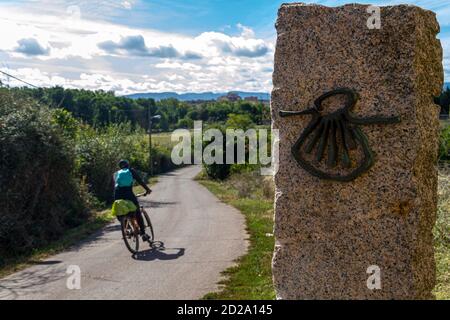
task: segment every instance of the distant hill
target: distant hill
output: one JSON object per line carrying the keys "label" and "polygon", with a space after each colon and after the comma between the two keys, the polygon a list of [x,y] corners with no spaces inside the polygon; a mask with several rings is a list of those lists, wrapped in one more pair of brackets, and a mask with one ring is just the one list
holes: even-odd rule
{"label": "distant hill", "polygon": [[[208,100],[217,100],[218,98],[228,94],[227,92],[219,93],[208,92],[194,93],[183,93],[179,94],[175,92],[155,92],[153,93],[139,93],[127,95],[124,96],[132,99],[145,98],[152,98],[155,100],[160,100],[170,98],[175,98],[181,101]],[[270,100],[270,94],[261,92],[252,92],[234,91],[232,92],[238,95],[243,99],[249,97],[256,97],[260,100]]]}
{"label": "distant hill", "polygon": [[450,88],[450,82],[446,82],[448,83],[444,83],[444,91],[447,87]]}

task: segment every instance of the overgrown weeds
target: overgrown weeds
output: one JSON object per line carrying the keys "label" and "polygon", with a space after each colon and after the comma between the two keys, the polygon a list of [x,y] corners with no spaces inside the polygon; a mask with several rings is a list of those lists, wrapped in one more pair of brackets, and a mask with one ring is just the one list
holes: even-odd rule
{"label": "overgrown weeds", "polygon": [[435,254],[437,273],[437,283],[434,292],[437,299],[443,299],[450,300],[450,167],[448,166],[442,166],[439,173],[438,202],[438,208],[435,227],[434,228]]}

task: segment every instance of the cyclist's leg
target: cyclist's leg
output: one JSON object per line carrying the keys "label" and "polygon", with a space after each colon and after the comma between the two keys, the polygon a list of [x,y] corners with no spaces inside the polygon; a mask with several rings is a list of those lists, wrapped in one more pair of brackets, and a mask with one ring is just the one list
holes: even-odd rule
{"label": "cyclist's leg", "polygon": [[138,223],[140,230],[140,234],[143,235],[145,234],[145,226],[143,218],[141,212],[139,202],[133,192],[130,196],[131,199],[130,200],[136,205],[137,209],[135,213],[136,219]]}
{"label": "cyclist's leg", "polygon": [[[135,212],[135,216],[139,226],[140,230],[140,234],[143,235],[145,234],[145,226],[140,209],[139,203],[131,188],[116,188],[114,196],[116,201],[118,199],[123,199],[131,201],[136,205],[137,209]],[[121,218],[123,219],[123,216],[118,218],[120,222],[122,222]]]}
{"label": "cyclist's leg", "polygon": [[136,210],[136,217],[140,230],[140,234],[143,235],[145,234],[145,226],[140,207]]}

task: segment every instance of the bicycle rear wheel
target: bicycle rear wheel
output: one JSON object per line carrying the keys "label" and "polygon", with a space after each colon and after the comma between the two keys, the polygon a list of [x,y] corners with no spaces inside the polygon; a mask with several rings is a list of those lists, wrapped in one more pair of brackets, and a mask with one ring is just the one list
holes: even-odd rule
{"label": "bicycle rear wheel", "polygon": [[121,220],[121,227],[123,238],[123,239],[128,250],[133,254],[137,253],[139,250],[139,234],[138,230],[135,230],[135,228],[132,222],[130,217],[127,216],[122,219]]}
{"label": "bicycle rear wheel", "polygon": [[154,230],[150,219],[147,213],[143,207],[141,207],[141,211],[143,218],[145,227],[145,231],[150,238],[148,243],[152,243],[154,240]]}

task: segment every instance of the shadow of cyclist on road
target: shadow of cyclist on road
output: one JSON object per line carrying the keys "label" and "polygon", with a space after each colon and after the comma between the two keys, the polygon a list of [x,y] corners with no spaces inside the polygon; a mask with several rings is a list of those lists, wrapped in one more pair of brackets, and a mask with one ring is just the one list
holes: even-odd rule
{"label": "shadow of cyclist on road", "polygon": [[163,242],[154,242],[151,248],[147,249],[148,250],[141,251],[133,255],[133,259],[142,261],[165,260],[173,260],[183,256],[185,252],[185,248],[165,248]]}

